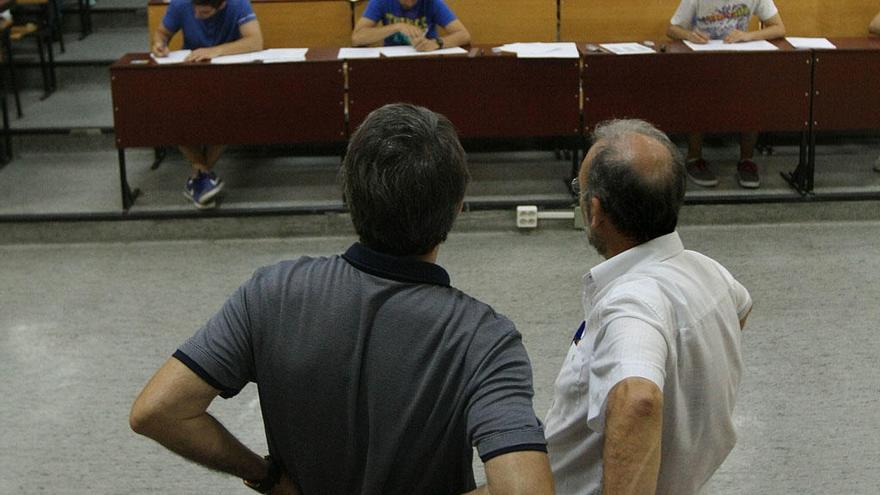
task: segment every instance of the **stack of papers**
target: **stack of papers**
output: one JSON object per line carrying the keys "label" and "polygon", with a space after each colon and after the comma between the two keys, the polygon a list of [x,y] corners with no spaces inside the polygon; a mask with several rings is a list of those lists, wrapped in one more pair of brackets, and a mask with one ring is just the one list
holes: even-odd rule
{"label": "stack of papers", "polygon": [[381,48],[357,48],[345,47],[338,50],[337,59],[366,59],[379,58],[381,54]]}
{"label": "stack of papers", "polygon": [[462,54],[466,54],[468,51],[460,47],[447,48],[423,52],[418,51],[412,46],[407,45],[405,46],[391,46],[378,48],[381,54],[386,57],[426,56]]}
{"label": "stack of papers", "polygon": [[174,51],[171,51],[167,56],[163,57],[157,57],[151,53],[151,58],[161,65],[170,64],[182,63],[187,56],[191,53],[191,50],[178,50]]}
{"label": "stack of papers", "polygon": [[826,38],[815,38],[793,37],[787,37],[786,39],[795,49],[836,49],[836,46]]}
{"label": "stack of papers", "polygon": [[550,43],[514,43],[502,45],[499,50],[516,54],[518,58],[578,58],[580,56],[575,43],[568,42]]}
{"label": "stack of papers", "polygon": [[699,44],[688,41],[683,42],[694,51],[775,51],[779,49],[776,46],[765,40],[747,42],[731,43],[726,43],[722,40],[711,40],[705,44]]}
{"label": "stack of papers", "polygon": [[600,44],[600,47],[612,53],[620,55],[641,54],[648,54],[655,53],[653,49],[639,43],[608,43]]}
{"label": "stack of papers", "polygon": [[255,52],[217,57],[211,59],[211,64],[234,64],[249,63],[259,61],[266,63],[297,62],[305,61],[305,57],[308,49],[302,48],[284,48],[282,49],[269,49]]}

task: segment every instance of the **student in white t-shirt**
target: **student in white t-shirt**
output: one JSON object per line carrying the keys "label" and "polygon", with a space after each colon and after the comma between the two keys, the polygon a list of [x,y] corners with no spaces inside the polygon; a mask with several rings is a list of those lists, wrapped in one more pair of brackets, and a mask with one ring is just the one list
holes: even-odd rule
{"label": "student in white t-shirt", "polygon": [[[711,40],[722,40],[727,43],[774,39],[783,37],[785,33],[784,25],[773,0],[682,0],[671,20],[667,32],[670,38],[689,41],[695,43],[707,43]],[[757,130],[749,130],[741,135],[740,148],[740,158],[737,168],[737,178],[740,186],[747,188],[757,188],[761,184],[757,166],[753,160],[754,149],[758,134]],[[687,161],[687,175],[694,183],[706,187],[715,187],[718,183],[717,178],[702,157],[702,134],[690,134]],[[762,28],[755,31],[748,31],[749,21],[754,14],[762,22]]]}

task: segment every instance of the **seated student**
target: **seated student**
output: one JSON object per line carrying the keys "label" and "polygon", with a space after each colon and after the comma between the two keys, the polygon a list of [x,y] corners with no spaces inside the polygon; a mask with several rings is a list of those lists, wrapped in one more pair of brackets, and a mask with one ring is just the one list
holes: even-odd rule
{"label": "seated student", "polygon": [[[192,50],[186,61],[202,61],[221,56],[263,50],[263,41],[260,27],[249,0],[171,0],[166,13],[154,35],[152,53],[159,57],[169,55],[168,42],[179,30],[183,31],[183,47]],[[185,186],[184,193],[197,208],[211,208],[217,205],[213,200],[223,187],[223,183],[211,170],[224,150],[224,145],[180,145],[180,150],[192,166],[192,173]]]}
{"label": "seated student", "polygon": [[[370,0],[363,15],[354,28],[352,35],[352,44],[356,46],[370,45],[384,40],[384,46],[411,45],[419,51],[427,51],[464,45],[470,42],[470,34],[462,23],[442,0]],[[446,32],[446,36],[442,37],[438,34],[436,28],[439,24]],[[377,25],[381,20],[382,26]]]}
{"label": "seated student", "polygon": [[[784,25],[773,0],[682,0],[671,21],[666,34],[671,38],[703,44],[713,40],[722,40],[727,43],[773,39],[782,37],[786,34]],[[686,168],[688,177],[696,184],[707,187],[712,187],[718,184],[717,178],[702,157],[702,134],[690,134]],[[757,188],[761,184],[757,164],[752,159],[758,135],[755,131],[741,134],[740,149],[740,160],[737,167],[737,178],[740,186],[747,188]],[[757,15],[763,24],[763,28],[749,33],[748,26],[752,15]]]}

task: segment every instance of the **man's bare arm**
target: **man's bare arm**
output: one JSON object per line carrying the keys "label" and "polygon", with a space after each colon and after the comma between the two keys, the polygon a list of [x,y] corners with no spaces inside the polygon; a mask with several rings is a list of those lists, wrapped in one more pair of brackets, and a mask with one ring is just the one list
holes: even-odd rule
{"label": "man's bare arm", "polygon": [[785,36],[785,27],[779,14],[778,14],[762,22],[763,28],[756,31],[745,32],[737,30],[732,30],[724,40],[727,43],[777,39]]}
{"label": "man's bare arm", "polygon": [[153,376],[133,404],[129,418],[131,428],[136,432],[152,439],[181,456],[214,470],[223,472],[245,479],[264,479],[269,467],[264,459],[243,445],[221,424],[207,412],[207,408],[219,392],[175,358],[170,358]]}
{"label": "man's bare arm", "polygon": [[263,39],[260,26],[258,20],[253,20],[239,26],[241,36],[238,40],[211,47],[196,49],[187,57],[186,61],[200,61],[227,55],[231,55],[259,51],[263,49]]}
{"label": "man's bare arm", "polygon": [[603,455],[603,482],[605,495],[651,495],[655,493],[660,464],[661,449],[663,399],[661,390],[651,381],[641,378],[628,378],[615,385],[607,398],[604,450]]}
{"label": "man's bare arm", "polygon": [[396,23],[385,25],[379,25],[377,22],[365,17],[361,17],[356,24],[353,30],[351,39],[353,46],[366,46],[381,42],[387,37],[399,32],[410,38],[411,42],[417,43],[424,38],[424,31],[414,25],[406,23]]}
{"label": "man's bare arm", "polygon": [[161,21],[153,37],[153,42],[151,51],[155,56],[160,57],[167,56],[169,52],[168,47],[168,43],[174,33],[172,33],[165,28],[161,23]]}
{"label": "man's bare arm", "polygon": [[871,22],[869,26],[869,31],[871,34],[880,35],[880,13],[878,13]]}
{"label": "man's bare arm", "polygon": [[535,451],[522,451],[500,455],[489,460],[485,465],[487,484],[464,495],[552,495],[555,491],[554,482],[546,453]]}
{"label": "man's bare arm", "polygon": [[709,39],[708,35],[698,30],[690,30],[674,24],[670,24],[667,29],[667,36],[672,39],[683,40],[689,41],[694,43],[703,44],[708,43]]}

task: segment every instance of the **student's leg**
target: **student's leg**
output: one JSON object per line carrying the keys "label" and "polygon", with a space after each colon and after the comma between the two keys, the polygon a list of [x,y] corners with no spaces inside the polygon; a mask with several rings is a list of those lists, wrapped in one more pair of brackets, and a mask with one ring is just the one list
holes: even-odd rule
{"label": "student's leg", "polygon": [[187,146],[181,145],[179,148],[184,157],[190,162],[192,170],[191,174],[191,178],[195,178],[198,174],[199,171],[208,171],[206,154],[203,146]]}
{"label": "student's leg", "polygon": [[758,137],[759,132],[745,132],[741,134],[740,145],[740,160],[737,167],[737,179],[741,187],[748,188],[756,188],[760,186],[760,178],[757,165],[752,159],[754,155],[754,150]]}
{"label": "student's leg", "polygon": [[703,135],[699,133],[691,133],[688,138],[688,150],[686,164],[686,172],[691,181],[698,185],[705,187],[715,187],[718,183],[717,178],[709,167],[707,162],[702,159],[702,149]]}
{"label": "student's leg", "polygon": [[702,158],[702,151],[703,133],[693,133],[689,135],[687,159],[688,161]]}
{"label": "student's leg", "polygon": [[212,169],[221,156],[227,146],[223,145],[206,145],[204,154],[205,158],[205,170],[207,171]]}

